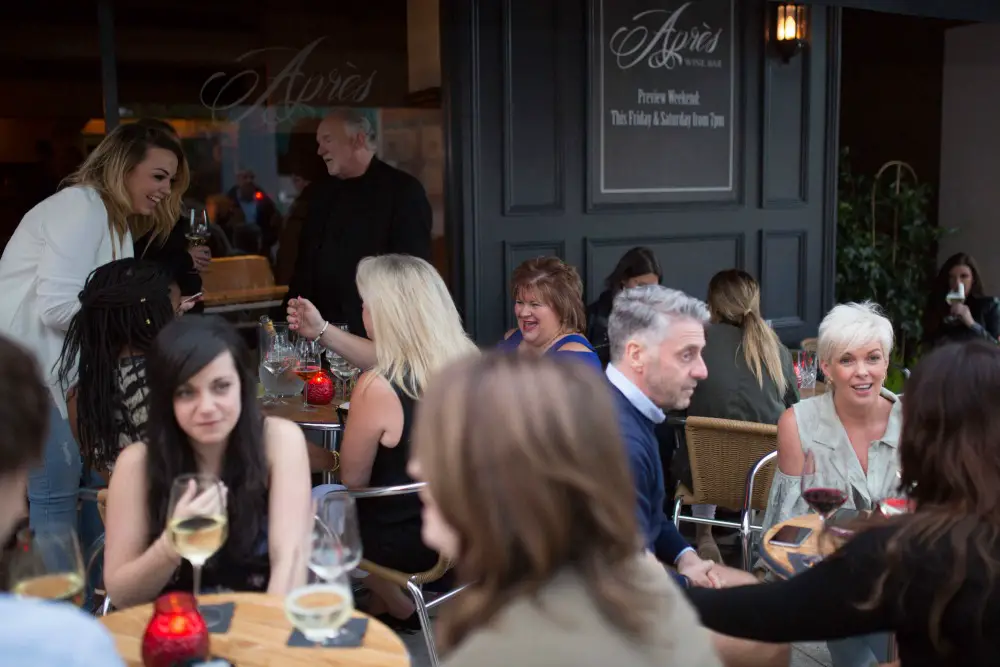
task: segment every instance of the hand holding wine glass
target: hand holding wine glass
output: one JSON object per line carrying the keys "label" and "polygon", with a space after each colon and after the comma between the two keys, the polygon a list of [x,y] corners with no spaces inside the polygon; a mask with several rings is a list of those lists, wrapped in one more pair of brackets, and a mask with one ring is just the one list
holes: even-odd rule
{"label": "hand holding wine glass", "polygon": [[831,454],[810,450],[804,453],[803,467],[800,481],[802,496],[808,505],[820,515],[824,527],[835,511],[847,502],[850,486],[844,472],[845,468],[837,465],[837,457]]}
{"label": "hand holding wine glass", "polygon": [[180,556],[191,563],[194,574],[194,594],[196,598],[200,592],[201,572],[204,563],[222,547],[228,535],[228,520],[226,506],[226,488],[214,474],[189,474],[177,477],[172,484],[169,503],[167,533],[171,544]]}

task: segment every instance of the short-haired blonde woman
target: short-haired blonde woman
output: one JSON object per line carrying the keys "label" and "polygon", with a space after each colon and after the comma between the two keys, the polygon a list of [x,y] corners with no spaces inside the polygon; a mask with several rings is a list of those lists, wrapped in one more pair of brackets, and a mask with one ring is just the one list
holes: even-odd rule
{"label": "short-haired blonde woman", "polygon": [[706,632],[666,570],[653,557],[642,555],[642,541],[634,509],[634,491],[609,389],[601,377],[582,365],[508,354],[495,354],[454,364],[431,383],[420,408],[414,434],[413,476],[428,483],[421,493],[425,505],[424,542],[457,562],[459,578],[471,586],[441,611],[437,632],[449,667],[505,667],[509,665],[585,665],[710,667],[720,665]]}
{"label": "short-haired blonde woman", "polygon": [[28,489],[31,525],[35,528],[54,523],[75,524],[82,463],[68,424],[66,402],[55,368],[70,323],[80,307],[78,296],[92,270],[113,260],[133,256],[133,237],[155,230],[156,237],[165,239],[180,213],[181,198],[189,183],[189,174],[183,150],[175,137],[161,129],[143,124],[122,125],[108,134],[58,192],[35,206],[24,216],[0,258],[0,331],[29,345],[46,374],[53,401],[50,430],[42,466],[31,473]]}
{"label": "short-haired blonde woman", "polygon": [[[776,424],[783,411],[799,400],[796,378],[790,353],[762,317],[760,310],[760,286],[751,275],[739,268],[718,272],[709,282],[707,303],[711,314],[711,323],[705,330],[706,344],[701,353],[709,376],[698,382],[687,411],[688,415],[772,424]],[[698,524],[696,528],[696,545],[702,558],[721,562],[721,554],[713,539],[711,526]],[[674,472],[684,484],[692,484],[686,449],[675,459]],[[695,505],[692,510],[696,517],[714,518],[716,508],[711,505]]]}
{"label": "short-haired blonde woman", "polygon": [[[801,494],[800,482],[805,453],[812,450],[847,467],[843,472],[850,487],[844,508],[873,509],[880,500],[897,495],[899,463],[898,445],[902,413],[901,399],[883,387],[893,346],[893,326],[874,303],[837,304],[826,316],[819,326],[818,360],[830,388],[821,395],[801,401],[784,412],[778,421],[778,469],[775,474],[763,523],[765,531],[775,524],[810,511]],[[858,644],[862,639],[832,641],[829,645],[836,667],[870,664],[885,644],[880,638],[872,643],[872,651]]]}
{"label": "short-haired blonde woman", "polygon": [[[425,260],[406,255],[393,254],[364,258],[358,265],[356,283],[362,302],[362,319],[370,341],[356,340],[358,348],[372,346],[371,367],[361,375],[351,398],[350,413],[340,450],[340,476],[343,484],[350,488],[404,485],[413,481],[405,470],[410,453],[410,435],[414,410],[431,375],[456,358],[479,354],[476,345],[468,338],[452,298],[436,269]],[[421,542],[421,502],[413,495],[360,500],[357,508],[365,558],[377,564],[407,573],[432,569],[439,556]],[[374,595],[371,614],[385,613],[416,625],[415,610],[409,597],[395,585],[370,575],[364,582]],[[317,310],[308,300],[299,298],[289,305],[289,322],[305,337],[337,328],[324,325]],[[357,338],[338,330],[343,337]]]}
{"label": "short-haired blonde woman", "polygon": [[503,350],[514,351],[534,356],[555,355],[560,358],[581,361],[601,370],[603,366],[593,347],[583,334],[586,328],[586,315],[583,299],[582,281],[576,269],[556,257],[540,257],[523,262],[514,270],[511,280],[511,291],[518,328],[510,330],[498,347]]}

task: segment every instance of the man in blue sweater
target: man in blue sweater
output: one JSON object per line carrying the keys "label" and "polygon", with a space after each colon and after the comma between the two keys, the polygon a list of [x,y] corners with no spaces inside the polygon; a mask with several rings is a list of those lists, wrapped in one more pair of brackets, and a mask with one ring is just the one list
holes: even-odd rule
{"label": "man in blue sweater", "polygon": [[707,377],[707,370],[700,354],[705,344],[704,326],[710,316],[704,303],[681,292],[657,285],[626,289],[616,296],[609,322],[610,362],[606,371],[617,404],[622,436],[628,452],[636,487],[638,520],[645,536],[648,549],[662,562],[675,566],[682,577],[697,586],[718,586],[723,575],[735,571],[700,558],[665,514],[666,489],[655,426],[665,420],[664,410],[682,410],[687,407],[698,381]]}

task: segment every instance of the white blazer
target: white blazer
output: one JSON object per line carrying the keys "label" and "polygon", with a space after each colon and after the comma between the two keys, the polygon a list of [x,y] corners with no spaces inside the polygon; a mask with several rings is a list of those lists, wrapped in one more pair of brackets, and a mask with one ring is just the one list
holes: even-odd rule
{"label": "white blazer", "polygon": [[67,417],[65,397],[58,381],[57,363],[70,322],[80,308],[79,295],[89,274],[96,268],[113,260],[134,256],[130,232],[119,244],[112,236],[106,207],[97,191],[88,186],[75,186],[63,189],[39,203],[24,216],[0,257],[0,331],[23,344],[36,355],[55,402],[63,417]]}

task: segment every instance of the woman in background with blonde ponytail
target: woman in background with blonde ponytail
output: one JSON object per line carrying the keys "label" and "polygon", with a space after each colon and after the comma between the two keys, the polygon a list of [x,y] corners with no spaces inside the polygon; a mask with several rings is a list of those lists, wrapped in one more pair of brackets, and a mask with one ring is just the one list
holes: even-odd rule
{"label": "woman in background with blonde ponytail", "polygon": [[[698,383],[687,412],[688,416],[700,416],[772,424],[776,424],[783,411],[799,400],[796,378],[790,353],[760,314],[760,287],[754,278],[743,270],[732,269],[717,273],[709,283],[708,303],[712,320],[706,331],[706,345],[702,353],[708,372],[708,378]],[[711,534],[711,526],[698,525],[696,544],[700,557],[721,562],[721,556]],[[682,469],[673,473],[687,484],[691,484],[686,449],[678,459]],[[696,517],[714,518],[715,506],[697,505],[692,509]]]}

